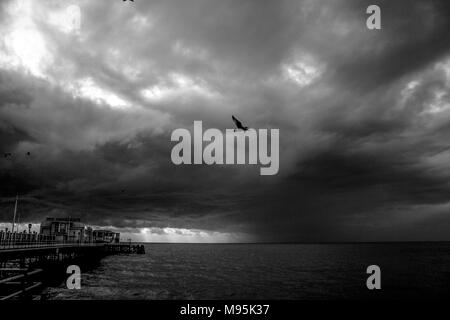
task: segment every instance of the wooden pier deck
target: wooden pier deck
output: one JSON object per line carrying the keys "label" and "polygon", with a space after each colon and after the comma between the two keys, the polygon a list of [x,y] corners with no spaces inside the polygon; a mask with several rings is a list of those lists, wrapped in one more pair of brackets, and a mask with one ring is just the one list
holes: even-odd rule
{"label": "wooden pier deck", "polygon": [[53,277],[54,269],[63,269],[72,264],[76,264],[80,261],[98,261],[106,255],[117,254],[145,254],[145,249],[142,244],[124,243],[16,243],[12,244],[0,245],[0,300],[5,299],[33,299],[33,292],[45,285],[49,277]]}

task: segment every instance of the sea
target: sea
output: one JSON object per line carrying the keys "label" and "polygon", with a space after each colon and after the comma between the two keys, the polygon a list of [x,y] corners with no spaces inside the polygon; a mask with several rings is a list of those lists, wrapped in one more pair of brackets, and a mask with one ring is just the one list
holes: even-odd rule
{"label": "sea", "polygon": [[[45,293],[50,300],[72,299],[79,300],[103,300],[126,299],[149,300],[172,299],[284,299],[292,300],[299,299],[313,300],[318,299],[411,299],[446,298],[450,297],[450,242],[411,242],[407,243],[356,243],[334,244],[145,244],[146,254],[113,255],[103,258],[96,267],[89,270],[81,270],[81,290],[69,290],[64,283],[57,287],[48,287]],[[368,277],[367,268],[370,264],[379,266],[381,273],[381,289],[368,290],[366,283]]]}

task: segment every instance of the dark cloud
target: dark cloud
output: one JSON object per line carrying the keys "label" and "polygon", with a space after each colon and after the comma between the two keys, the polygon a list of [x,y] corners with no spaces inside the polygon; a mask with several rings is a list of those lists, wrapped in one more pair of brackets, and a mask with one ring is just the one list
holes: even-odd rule
{"label": "dark cloud", "polygon": [[[10,222],[15,195],[19,192],[22,219],[37,222],[46,216],[79,216],[93,225],[111,226],[136,234],[146,229],[157,235],[168,235],[164,228],[175,228],[173,234],[184,235],[184,229],[247,235],[247,239],[266,241],[400,240],[448,239],[450,219],[446,213],[449,193],[450,45],[448,38],[450,6],[446,1],[381,1],[382,30],[370,31],[365,26],[367,1],[154,1],[130,3],[99,1],[71,1],[82,9],[82,26],[79,33],[57,22],[65,7],[60,2],[20,0],[2,3],[0,14],[0,152],[12,152],[13,157],[0,159],[0,220]],[[193,120],[202,120],[205,128],[232,128],[231,114],[235,114],[253,128],[280,128],[280,173],[275,176],[261,176],[255,166],[174,166],[170,160],[172,129],[183,127],[192,129]],[[32,51],[26,41],[34,43]]]}

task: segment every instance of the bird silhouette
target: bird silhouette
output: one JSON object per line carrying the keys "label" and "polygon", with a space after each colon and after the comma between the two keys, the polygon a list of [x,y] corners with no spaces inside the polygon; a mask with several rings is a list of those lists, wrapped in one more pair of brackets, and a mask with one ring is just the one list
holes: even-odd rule
{"label": "bird silhouette", "polygon": [[27,155],[30,156],[32,154],[29,152],[27,152]]}
{"label": "bird silhouette", "polygon": [[[242,129],[240,130],[246,131],[250,128],[246,126],[243,126],[242,122],[237,119],[237,118],[233,116],[235,115],[232,115],[232,119],[234,122],[237,128],[238,129]],[[233,130],[236,131],[236,129]]]}
{"label": "bird silhouette", "polygon": [[12,155],[13,154],[8,152],[7,154],[5,151],[4,156],[4,158],[11,157]]}

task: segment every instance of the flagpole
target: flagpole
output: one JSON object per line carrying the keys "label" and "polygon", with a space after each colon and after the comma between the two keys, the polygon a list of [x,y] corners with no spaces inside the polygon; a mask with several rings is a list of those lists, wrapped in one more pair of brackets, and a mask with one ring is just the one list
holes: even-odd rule
{"label": "flagpole", "polygon": [[18,197],[18,193],[16,196],[15,206],[13,220],[12,229],[12,233],[14,233],[15,224],[17,209]]}
{"label": "flagpole", "polygon": [[21,215],[19,210],[17,213],[17,217],[16,222],[17,227],[16,228],[18,233],[20,230],[19,231],[20,227],[20,221]]}

